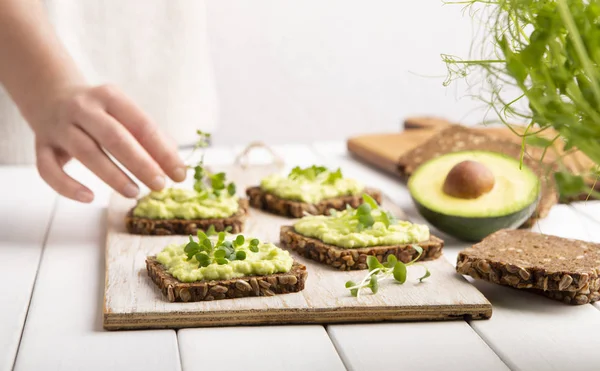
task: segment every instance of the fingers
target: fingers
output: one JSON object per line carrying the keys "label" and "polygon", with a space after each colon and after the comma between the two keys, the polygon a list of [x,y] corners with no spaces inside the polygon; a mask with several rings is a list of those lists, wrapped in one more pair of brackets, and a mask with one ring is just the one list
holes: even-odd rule
{"label": "fingers", "polygon": [[67,141],[71,145],[67,150],[85,166],[98,176],[99,178],[115,190],[124,196],[130,198],[136,197],[139,193],[139,189],[137,185],[114,163],[110,159],[102,150],[95,141],[79,128],[74,127],[68,132],[69,137]]}
{"label": "fingers", "polygon": [[170,178],[176,181],[184,181],[186,174],[186,167],[178,155],[175,147],[166,140],[164,136],[160,134],[157,127],[143,111],[139,108],[124,94],[118,89],[108,86],[103,86],[96,88],[96,92],[106,104],[105,110],[124,126],[159,165]]}
{"label": "fingers", "polygon": [[100,109],[84,111],[80,118],[81,126],[100,146],[104,148],[131,172],[134,176],[153,190],[159,190],[163,188],[166,182],[164,173],[158,165],[133,137],[117,120]]}
{"label": "fingers", "polygon": [[94,197],[93,193],[89,189],[78,182],[65,173],[62,167],[66,161],[65,157],[49,146],[38,146],[36,153],[37,155],[37,165],[38,171],[43,180],[58,193],[65,197],[81,202],[88,203],[92,201]]}

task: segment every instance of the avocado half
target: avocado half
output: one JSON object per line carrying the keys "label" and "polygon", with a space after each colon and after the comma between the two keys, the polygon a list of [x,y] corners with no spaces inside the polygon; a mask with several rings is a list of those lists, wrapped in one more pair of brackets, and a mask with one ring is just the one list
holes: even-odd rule
{"label": "avocado half", "polygon": [[[446,154],[430,160],[420,166],[409,179],[408,186],[412,198],[420,214],[430,223],[441,231],[465,241],[477,241],[501,229],[515,229],[524,223],[534,212],[540,197],[540,181],[535,173],[524,165],[521,168],[518,160],[500,153],[484,151],[465,151]],[[455,166],[464,161],[475,161],[485,166],[494,175],[494,183],[492,189],[476,198],[465,199],[448,195],[443,190],[447,175]],[[478,174],[469,174],[470,178]]]}

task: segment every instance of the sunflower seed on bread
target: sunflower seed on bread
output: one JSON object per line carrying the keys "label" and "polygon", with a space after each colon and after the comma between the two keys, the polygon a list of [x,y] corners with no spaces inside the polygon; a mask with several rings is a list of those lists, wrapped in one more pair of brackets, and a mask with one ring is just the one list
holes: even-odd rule
{"label": "sunflower seed on bread", "polygon": [[382,199],[381,191],[371,188],[366,188],[359,194],[325,199],[315,204],[299,201],[289,200],[281,198],[271,193],[267,192],[257,186],[251,187],[246,190],[250,206],[283,216],[297,218],[301,218],[307,213],[314,215],[329,215],[330,209],[340,210],[344,210],[347,204],[354,208],[358,207],[363,202],[362,195],[367,194],[380,204]]}
{"label": "sunflower seed on bread", "polygon": [[583,304],[598,300],[600,287],[600,244],[545,235],[525,230],[501,230],[459,253],[457,261],[457,272],[494,283],[532,291],[554,299],[576,304]]}

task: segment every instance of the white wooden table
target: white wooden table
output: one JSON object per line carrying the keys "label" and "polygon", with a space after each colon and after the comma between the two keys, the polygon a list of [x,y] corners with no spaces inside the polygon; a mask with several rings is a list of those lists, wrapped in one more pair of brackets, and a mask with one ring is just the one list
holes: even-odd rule
{"label": "white wooden table", "polygon": [[[493,316],[491,320],[414,323],[394,323],[318,326],[281,326],[111,332],[102,330],[101,307],[104,283],[104,246],[105,212],[110,191],[88,172],[76,165],[69,170],[96,191],[96,199],[92,205],[83,205],[58,197],[41,181],[33,167],[0,167],[0,348],[0,370],[203,370],[438,370],[600,370],[600,305],[570,306],[541,297],[481,282],[474,282],[493,304]],[[339,142],[281,146],[273,148],[286,160],[287,167],[320,163],[329,166],[341,166],[345,173],[381,188],[417,222],[423,222],[414,209],[406,189],[399,181],[356,162],[347,154],[344,143]],[[535,228],[545,233],[600,242],[600,202],[589,202],[568,206],[555,206],[550,215]],[[230,164],[239,148],[210,148],[206,158],[208,163]],[[457,252],[468,245],[446,238],[445,258],[455,263]],[[265,161],[266,153],[252,153],[251,162]]]}

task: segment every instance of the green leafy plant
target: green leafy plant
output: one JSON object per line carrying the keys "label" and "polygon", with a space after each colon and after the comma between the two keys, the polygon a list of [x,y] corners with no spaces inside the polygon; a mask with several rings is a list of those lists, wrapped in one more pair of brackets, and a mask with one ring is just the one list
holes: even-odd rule
{"label": "green leafy plant", "polygon": [[[239,235],[232,241],[226,240],[227,232],[221,232],[217,233],[212,224],[206,232],[198,230],[197,235],[198,241],[194,240],[193,236],[189,235],[189,241],[184,248],[184,251],[187,256],[187,260],[191,260],[194,256],[200,267],[205,267],[214,263],[221,265],[227,264],[228,262],[238,260],[245,260],[247,256],[246,251],[239,249],[246,243],[244,235]],[[261,242],[257,239],[252,239],[249,244],[249,250],[255,253],[259,251],[258,246]],[[213,236],[217,236],[216,242],[214,240]]]}
{"label": "green leafy plant", "polygon": [[[219,197],[223,191],[232,196],[236,194],[236,187],[233,182],[227,183],[226,180],[226,175],[223,171],[215,174],[209,172],[204,165],[204,151],[198,163],[194,166],[188,165],[188,168],[194,168],[194,189],[206,197],[210,197],[212,196]],[[190,156],[190,157],[197,151],[207,147],[211,135],[200,130],[196,130],[199,137]]]}
{"label": "green leafy plant", "polygon": [[[369,288],[374,295],[378,292],[381,282],[387,279],[393,279],[400,284],[405,284],[407,277],[407,267],[414,264],[422,255],[423,249],[417,245],[412,245],[412,247],[418,254],[416,258],[406,264],[400,261],[393,255],[388,255],[387,261],[382,263],[374,256],[368,256],[366,260],[369,272],[358,284],[352,281],[347,281],[345,287],[350,290],[351,295],[355,297],[359,297],[362,289]],[[425,267],[425,274],[419,278],[419,282],[421,282],[431,275],[428,269]]]}
{"label": "green leafy plant", "polygon": [[[464,60],[454,56],[441,55],[449,71],[445,85],[458,78],[467,78],[477,72],[475,83],[482,87],[482,92],[474,96],[488,104],[498,121],[502,122],[522,138],[522,153],[527,144],[544,148],[543,156],[549,151],[555,151],[560,169],[554,174],[561,196],[574,195],[590,189],[584,178],[597,178],[600,158],[600,3],[596,0],[469,0],[446,2],[465,5],[472,15],[483,15],[484,38],[481,50],[483,56]],[[585,154],[596,164],[595,168],[577,175],[571,174],[562,162],[562,158],[576,148]],[[517,132],[508,122],[512,120],[518,120],[528,124],[524,132]],[[510,88],[518,92],[514,96],[507,96]],[[551,128],[557,133],[550,135],[546,133]],[[468,83],[474,86],[472,78]]]}

